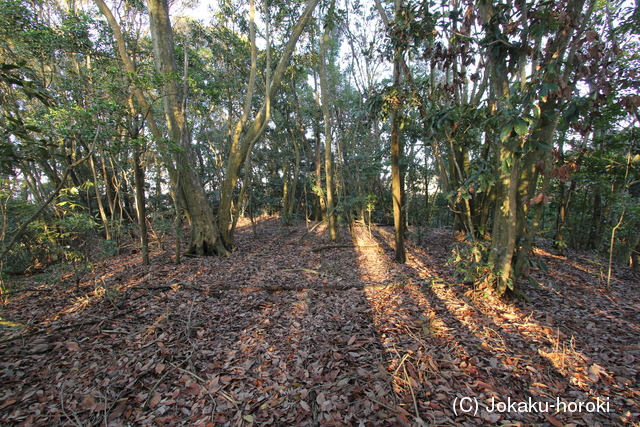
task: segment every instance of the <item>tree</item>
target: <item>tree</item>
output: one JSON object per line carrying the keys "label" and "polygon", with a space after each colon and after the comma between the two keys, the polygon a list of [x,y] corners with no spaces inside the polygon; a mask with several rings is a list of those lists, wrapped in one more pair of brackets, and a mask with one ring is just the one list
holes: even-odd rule
{"label": "tree", "polygon": [[325,24],[321,42],[319,58],[319,67],[321,94],[321,103],[324,122],[325,152],[325,159],[324,163],[325,169],[326,195],[326,206],[330,236],[330,241],[336,241],[338,236],[337,222],[336,218],[334,196],[334,171],[332,155],[332,145],[333,119],[330,104],[330,90],[327,72],[327,54],[331,38],[330,34],[333,28],[332,22],[335,18],[335,1],[332,0],[325,16]]}
{"label": "tree", "polygon": [[227,161],[221,192],[221,198],[218,210],[218,224],[225,247],[230,250],[232,246],[232,237],[230,233],[232,222],[232,209],[233,193],[240,173],[246,158],[250,150],[264,131],[271,115],[271,103],[276,95],[290,59],[300,35],[311,18],[314,9],[319,0],[309,0],[292,31],[284,47],[283,51],[267,87],[265,89],[265,99],[254,120],[248,123],[237,143],[233,143]]}
{"label": "tree", "polygon": [[164,82],[163,95],[163,102],[168,130],[173,147],[175,162],[175,185],[191,227],[191,240],[187,254],[194,255],[227,255],[230,249],[223,241],[211,207],[199,178],[194,169],[194,157],[187,122],[184,99],[186,95],[182,90],[177,79],[178,72],[173,34],[169,17],[168,5],[166,0],[148,0],[147,5],[149,13],[151,34],[153,41],[154,55],[157,72],[161,74]]}

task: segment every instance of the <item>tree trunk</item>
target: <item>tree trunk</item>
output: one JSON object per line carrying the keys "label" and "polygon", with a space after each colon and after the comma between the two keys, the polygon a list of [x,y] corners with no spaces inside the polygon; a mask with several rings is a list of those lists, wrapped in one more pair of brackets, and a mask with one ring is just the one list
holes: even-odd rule
{"label": "tree trunk", "polygon": [[263,133],[270,118],[271,102],[275,97],[296,44],[304,28],[308,22],[319,0],[309,0],[305,9],[301,15],[288,40],[281,57],[274,71],[272,80],[267,83],[267,90],[264,103],[252,123],[248,125],[237,147],[232,150],[234,154],[229,157],[221,191],[221,199],[218,212],[218,225],[224,246],[231,249],[232,245],[232,237],[229,232],[232,224],[232,214],[233,192],[236,186],[238,177],[250,149]]}
{"label": "tree trunk", "polygon": [[106,240],[113,240],[110,232],[110,227],[107,216],[104,206],[102,202],[102,196],[99,187],[98,176],[96,170],[95,163],[93,154],[90,158],[90,165],[93,177],[95,194],[100,216],[105,230],[105,236]]}
{"label": "tree trunk", "polygon": [[220,231],[217,226],[212,209],[194,167],[194,158],[186,122],[186,117],[183,101],[184,94],[179,85],[176,77],[178,72],[172,31],[168,13],[167,0],[147,0],[156,69],[164,78],[163,102],[170,138],[181,150],[174,151],[174,157],[179,184],[178,195],[184,204],[185,211],[191,227],[191,240],[187,254],[192,255],[228,255],[231,247],[225,244],[220,237]]}
{"label": "tree trunk", "polygon": [[494,214],[494,221],[492,235],[492,242],[488,261],[493,265],[496,278],[496,290],[499,295],[503,295],[508,288],[514,289],[512,272],[514,253],[516,244],[517,224],[517,183],[519,167],[519,161],[513,159],[512,152],[503,144],[500,148],[499,165],[507,163],[509,160],[513,161],[509,171],[504,170],[504,167],[498,166],[497,197],[497,205]]}
{"label": "tree trunk", "polygon": [[139,227],[142,258],[142,265],[149,265],[149,243],[147,226],[146,221],[146,207],[144,183],[144,170],[141,164],[141,149],[136,147],[134,154],[134,178],[135,182],[137,215]]}
{"label": "tree trunk", "polygon": [[288,209],[285,213],[287,217],[291,219],[293,216],[293,212],[296,198],[296,194],[299,177],[300,169],[300,164],[301,158],[299,146],[297,141],[294,137],[293,143],[295,152],[295,160],[294,173],[291,185],[289,201],[288,202]]}
{"label": "tree trunk", "polygon": [[[291,226],[291,221],[287,215],[287,211],[289,210],[290,192],[289,164],[290,159],[286,156],[284,156],[283,161],[283,165],[282,169],[283,173],[283,185],[282,208],[282,214],[283,224],[287,226]],[[287,142],[285,137],[285,143]]]}
{"label": "tree trunk", "polygon": [[314,125],[315,155],[315,188],[313,191],[315,195],[314,206],[314,220],[319,221],[323,220],[326,213],[325,198],[322,191],[322,164],[321,149],[320,132],[318,120],[316,118]]}
{"label": "tree trunk", "polygon": [[589,249],[595,250],[599,248],[601,232],[601,225],[604,217],[603,212],[601,192],[600,188],[596,187],[593,194],[594,195],[593,202],[593,212],[591,220],[589,236],[587,246],[588,250]]}
{"label": "tree trunk", "polygon": [[[400,74],[401,68],[400,59],[402,55],[400,48],[396,48],[394,57],[393,78],[394,87],[396,88],[397,104],[393,109],[391,115],[391,162],[393,213],[394,218],[395,238],[395,261],[403,265],[406,261],[406,256],[404,244],[405,237],[404,208],[404,179],[400,164],[403,154],[403,149],[399,133],[400,117],[402,104],[400,92],[401,75]],[[396,12],[396,17],[398,19],[401,5],[401,0],[396,0],[395,6]]]}
{"label": "tree trunk", "polygon": [[[333,192],[334,194],[332,155],[332,130],[333,120],[329,104],[329,86],[327,72],[327,55],[328,45],[330,41],[330,25],[327,21],[321,44],[319,59],[319,67],[322,107],[324,122],[325,144],[325,171],[326,193],[326,206],[328,218],[328,224],[330,235],[330,241],[335,242],[338,236],[336,216],[334,207]],[[334,4],[332,0],[326,19],[328,20],[332,19],[332,12]]]}

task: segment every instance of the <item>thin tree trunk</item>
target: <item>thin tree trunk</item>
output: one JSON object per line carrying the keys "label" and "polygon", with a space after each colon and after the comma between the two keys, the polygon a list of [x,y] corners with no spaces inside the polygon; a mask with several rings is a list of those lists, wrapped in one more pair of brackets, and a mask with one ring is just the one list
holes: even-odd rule
{"label": "thin tree trunk", "polygon": [[[287,226],[291,225],[291,220],[288,218],[287,213],[289,209],[290,193],[289,195],[290,189],[289,166],[289,160],[288,156],[284,156],[283,161],[282,173],[283,175],[283,186],[282,207],[283,225]],[[285,137],[285,139],[285,145],[287,142]]]}
{"label": "thin tree trunk", "polygon": [[[249,193],[248,197],[251,198],[252,175],[251,162],[251,148],[246,157],[244,169],[245,173],[243,181],[242,186],[238,199],[236,213],[233,218],[232,225],[230,233],[232,238],[233,238],[239,217],[239,213],[244,203],[244,200],[247,195],[247,189]],[[250,216],[253,228],[254,228],[254,238],[255,236],[255,227],[253,224],[253,216],[250,211]],[[250,199],[248,205],[250,207]]]}
{"label": "thin tree trunk", "polygon": [[3,247],[0,253],[0,261],[4,260],[7,254],[22,237],[28,225],[38,218],[46,208],[58,195],[64,186],[64,184],[71,170],[89,158],[92,153],[89,153],[89,155],[68,166],[61,178],[60,183],[35,213],[24,221],[14,234],[13,237],[9,243]]}
{"label": "thin tree trunk", "polygon": [[295,203],[297,187],[299,178],[301,156],[300,152],[299,145],[296,139],[294,137],[293,143],[296,157],[295,162],[293,179],[291,185],[290,197],[288,205],[289,208],[286,214],[289,218],[293,218],[293,212]]}
{"label": "thin tree trunk", "polygon": [[174,264],[179,265],[181,262],[181,255],[182,233],[182,213],[181,198],[176,192],[172,190],[172,196],[174,203],[175,215],[174,228],[175,236],[174,240],[175,244],[174,260]]}
{"label": "thin tree trunk", "polygon": [[271,79],[267,83],[267,91],[264,103],[252,123],[249,124],[239,143],[234,155],[230,156],[227,164],[226,171],[221,191],[221,199],[218,212],[218,223],[224,245],[231,248],[232,240],[229,233],[231,225],[231,210],[233,198],[233,191],[236,185],[239,174],[250,149],[263,133],[270,119],[271,109],[271,102],[275,97],[296,44],[305,26],[311,18],[313,11],[319,0],[309,0],[306,7],[292,31]]}
{"label": "thin tree trunk", "polygon": [[[327,55],[328,45],[330,41],[330,26],[327,21],[325,28],[321,44],[319,59],[319,67],[321,94],[321,100],[324,122],[325,144],[325,171],[326,193],[326,206],[328,218],[328,224],[331,242],[337,241],[338,236],[337,224],[333,197],[334,193],[332,155],[332,134],[333,120],[329,103],[329,85],[327,71]],[[332,0],[326,19],[332,19],[332,14],[334,3]]]}
{"label": "thin tree trunk", "polygon": [[[404,244],[405,238],[405,227],[403,210],[404,208],[404,187],[403,176],[400,164],[403,156],[403,148],[399,133],[401,101],[400,89],[401,77],[401,61],[402,53],[398,47],[394,55],[393,82],[398,97],[397,104],[393,109],[391,115],[391,162],[393,210],[395,234],[395,261],[403,265],[406,261],[406,256]],[[396,0],[395,5],[396,17],[398,19],[401,5],[401,0]]]}
{"label": "thin tree trunk", "polygon": [[148,231],[146,221],[146,206],[144,182],[144,170],[141,164],[141,151],[139,147],[136,147],[134,153],[134,176],[136,195],[136,206],[138,223],[139,227],[142,258],[142,265],[149,265],[149,246]]}
{"label": "thin tree trunk", "polygon": [[98,178],[95,165],[94,157],[93,154],[90,158],[90,165],[93,177],[95,194],[100,216],[105,230],[105,236],[107,241],[112,239],[110,231],[110,227],[108,221],[107,215],[102,202],[102,196],[100,192]]}

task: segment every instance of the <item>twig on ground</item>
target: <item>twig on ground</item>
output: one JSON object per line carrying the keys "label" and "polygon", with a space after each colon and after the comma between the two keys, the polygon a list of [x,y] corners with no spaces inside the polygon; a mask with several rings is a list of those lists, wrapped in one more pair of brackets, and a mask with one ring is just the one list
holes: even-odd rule
{"label": "twig on ground", "polygon": [[319,252],[325,250],[340,248],[361,248],[378,247],[380,246],[376,244],[368,245],[344,244],[340,244],[342,245],[331,245],[323,246],[315,248],[312,249],[312,252]]}
{"label": "twig on ground", "polygon": [[61,410],[62,412],[68,420],[69,422],[79,427],[83,427],[83,426],[82,422],[78,419],[77,415],[74,411],[73,415],[75,419],[75,420],[70,417],[67,413],[65,409],[64,396],[64,383],[63,381],[60,393],[60,398]]}
{"label": "twig on ground", "polygon": [[320,275],[322,275],[322,273],[315,270],[304,268],[297,268],[293,269],[286,269],[281,271],[286,272],[305,272]]}
{"label": "twig on ground", "polygon": [[[191,376],[197,380],[202,383],[201,386],[206,393],[210,398],[215,408],[217,405],[214,397],[211,392],[209,392],[206,386],[206,380],[205,380],[199,376],[192,372],[184,369],[175,365],[173,365],[176,369],[187,374]],[[238,411],[240,411],[238,404],[238,402],[226,393],[219,389],[217,392],[218,393],[235,406]],[[215,410],[212,410],[212,419],[215,412]]]}

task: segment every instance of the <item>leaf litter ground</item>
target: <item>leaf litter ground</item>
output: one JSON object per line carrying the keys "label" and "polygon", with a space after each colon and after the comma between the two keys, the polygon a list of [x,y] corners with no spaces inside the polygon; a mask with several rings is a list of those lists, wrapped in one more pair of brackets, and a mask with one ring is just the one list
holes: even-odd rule
{"label": "leaf litter ground", "polygon": [[141,267],[136,255],[113,257],[95,266],[76,286],[73,274],[59,275],[48,282],[26,279],[18,292],[6,295],[0,314],[12,326],[0,329],[0,424],[27,426],[127,426],[132,425],[185,426],[378,426],[473,426],[490,425],[589,426],[640,425],[640,274],[629,269],[615,268],[610,292],[603,289],[602,267],[593,254],[569,252],[566,258],[540,247],[536,254],[548,264],[549,274],[538,270],[532,274],[542,283],[541,289],[526,288],[532,302],[501,301],[457,282],[446,262],[455,239],[450,231],[434,230],[427,235],[422,246],[409,242],[407,265],[393,263],[393,229],[380,227],[343,230],[339,243],[329,243],[323,224],[309,233],[309,224],[283,228],[277,218],[262,219],[255,239],[248,224],[239,227],[236,251],[228,258],[187,258],[182,265],[172,265],[169,252],[153,251],[151,267]]}

